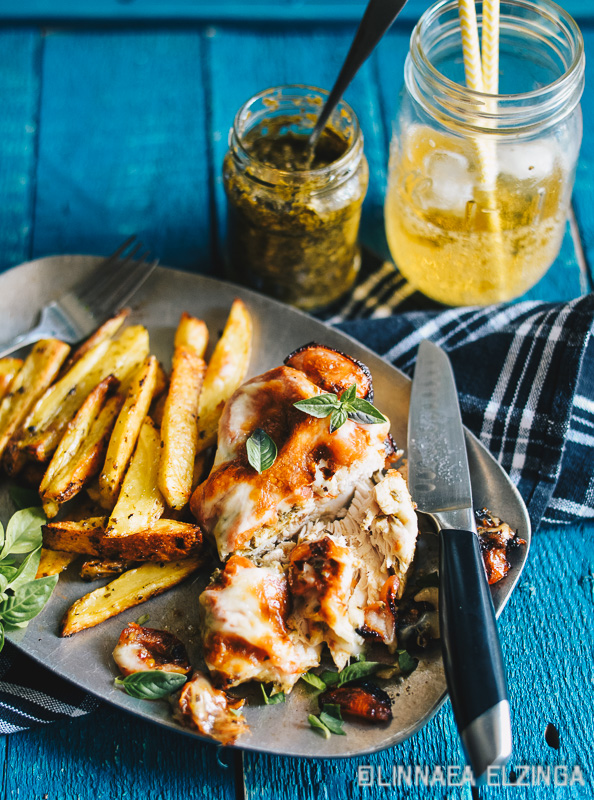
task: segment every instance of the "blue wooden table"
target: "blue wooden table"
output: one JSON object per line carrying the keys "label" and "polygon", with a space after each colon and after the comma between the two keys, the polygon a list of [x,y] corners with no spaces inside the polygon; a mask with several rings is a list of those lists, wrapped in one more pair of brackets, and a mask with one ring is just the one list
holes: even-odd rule
{"label": "blue wooden table", "polygon": [[[187,0],[101,0],[49,2],[38,0],[1,0],[0,11],[0,269],[34,258],[57,253],[108,253],[129,233],[139,233],[166,265],[220,275],[221,232],[224,221],[221,163],[233,114],[245,98],[267,86],[289,82],[331,87],[364,4],[361,0],[269,0],[194,2]],[[463,761],[448,703],[421,732],[403,745],[375,756],[358,759],[313,762],[225,751],[137,722],[134,718],[107,707],[90,717],[0,739],[0,798],[27,800],[166,800],[259,798],[291,800],[402,797],[471,798],[470,790],[440,787],[395,790],[377,785],[378,766],[388,778],[393,765],[460,765]],[[586,524],[537,532],[529,563],[500,623],[511,693],[515,764],[581,766],[587,787],[482,790],[483,797],[578,798],[594,797],[594,679],[593,674],[594,526]],[[411,27],[428,0],[410,0],[403,16],[353,83],[347,96],[362,120],[371,175],[361,235],[367,245],[385,254],[382,210],[390,129]],[[528,297],[549,300],[570,299],[591,290],[594,261],[594,81],[587,80],[584,98],[584,138],[570,223],[559,260]],[[594,3],[590,0],[564,0],[583,28],[588,57],[594,56]],[[358,767],[372,765],[375,786],[358,786]],[[560,731],[559,749],[546,744],[545,729],[550,722]]]}

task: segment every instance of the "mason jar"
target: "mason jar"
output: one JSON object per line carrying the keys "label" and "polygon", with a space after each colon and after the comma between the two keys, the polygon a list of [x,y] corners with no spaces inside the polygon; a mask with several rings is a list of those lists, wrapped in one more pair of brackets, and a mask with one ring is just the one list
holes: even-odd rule
{"label": "mason jar", "polygon": [[308,149],[307,139],[327,97],[327,92],[310,86],[290,85],[268,89],[253,97],[240,109],[235,118],[223,167],[224,185],[228,202],[227,256],[230,278],[304,310],[311,311],[328,305],[350,290],[360,265],[360,253],[357,240],[362,204],[368,184],[368,166],[363,151],[363,137],[356,115],[347,103],[341,102],[332,115],[312,156]]}
{"label": "mason jar", "polygon": [[[580,99],[583,90],[585,58],[581,33],[571,16],[550,0],[505,0],[501,1],[499,95],[490,95],[466,88],[458,0],[440,0],[423,15],[413,32],[404,73],[404,85],[391,143],[385,218],[388,243],[396,265],[413,286],[430,297],[449,305],[486,304],[508,300],[523,294],[542,277],[558,255],[564,234],[582,134]],[[482,15],[478,13],[478,29],[482,30]]]}

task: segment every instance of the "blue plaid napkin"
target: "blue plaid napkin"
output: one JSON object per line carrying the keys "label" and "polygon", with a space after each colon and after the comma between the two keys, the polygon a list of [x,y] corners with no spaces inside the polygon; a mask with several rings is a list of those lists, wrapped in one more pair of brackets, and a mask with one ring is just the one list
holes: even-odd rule
{"label": "blue plaid napkin", "polygon": [[[594,346],[591,335],[594,323],[594,294],[563,304],[527,302],[489,307],[440,310],[412,289],[388,262],[362,270],[357,285],[346,302],[321,316],[365,344],[411,375],[419,342],[428,338],[449,352],[455,374],[464,422],[507,470],[526,502],[535,531],[540,524],[566,524],[594,518]],[[100,702],[31,662],[7,643],[0,659],[0,733],[10,733],[65,718],[84,715],[98,706]]]}

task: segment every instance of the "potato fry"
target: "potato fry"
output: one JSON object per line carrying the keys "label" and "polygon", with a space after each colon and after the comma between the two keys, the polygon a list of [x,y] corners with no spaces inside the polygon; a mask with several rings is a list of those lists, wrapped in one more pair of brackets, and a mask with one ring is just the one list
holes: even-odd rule
{"label": "potato fry", "polygon": [[138,565],[136,563],[122,560],[91,559],[83,562],[80,569],[80,578],[86,581],[93,581],[113,577],[121,574]]}
{"label": "potato fry", "polygon": [[191,575],[201,566],[202,560],[200,555],[179,561],[166,563],[147,563],[126,572],[108,584],[82,597],[69,608],[62,622],[61,636],[65,637],[94,626],[155,596],[180,583]]}
{"label": "potato fry", "polygon": [[197,356],[204,358],[208,342],[208,329],[204,321],[196,318],[183,311],[174,339],[174,348],[185,347],[194,351]]}
{"label": "potato fry", "polygon": [[108,340],[103,341],[90,350],[39,400],[25,424],[27,430],[19,445],[31,459],[47,462],[55,450],[67,425],[92,389],[110,374],[120,381],[121,391],[125,393],[125,383],[146,357],[149,349],[148,333],[143,326],[131,326],[125,330],[119,338],[112,342]]}
{"label": "potato fry", "polygon": [[216,443],[219,420],[226,401],[244,380],[249,364],[252,339],[252,320],[246,305],[237,298],[233,304],[222,336],[216,346],[206,371],[199,404],[198,437],[197,453]]}
{"label": "potato fry", "polygon": [[155,385],[153,392],[153,400],[159,397],[165,393],[168,387],[169,382],[168,377],[163,367],[160,362],[157,362]]}
{"label": "potato fry", "polygon": [[120,311],[104,323],[88,338],[72,353],[62,369],[62,375],[67,371],[88,352],[98,344],[102,342],[113,338],[120,329],[130,313],[130,309],[127,308]]}
{"label": "potato fry", "polygon": [[46,514],[50,518],[56,516],[60,506],[80,492],[86,482],[96,474],[101,468],[115,421],[122,405],[123,400],[122,396],[117,395],[108,399],[103,407],[92,422],[88,434],[80,443],[79,447],[68,462],[56,474],[41,494],[43,507]]}
{"label": "potato fry", "polygon": [[64,571],[72,562],[78,558],[78,554],[52,550],[41,547],[41,557],[37,572],[35,577],[36,579],[58,574]]}
{"label": "potato fry", "polygon": [[197,420],[200,392],[204,378],[206,366],[202,358],[195,353],[193,349],[183,346],[175,347],[169,391],[165,403],[161,428],[161,453],[158,477],[158,485],[168,505],[175,510],[181,509],[188,503],[192,490],[192,483],[197,442]]}
{"label": "potato fry", "polygon": [[141,428],[136,448],[123,482],[119,496],[107,526],[106,535],[115,537],[128,535],[136,531],[145,529],[161,517],[165,508],[165,501],[158,487],[158,474],[160,454],[160,437],[150,418],[146,417]]}
{"label": "potato fry", "polygon": [[123,559],[131,561],[169,561],[178,560],[195,552],[202,542],[201,531],[197,525],[168,519],[157,520],[148,528],[121,537],[109,537],[105,535],[104,526],[107,519],[100,517],[75,522],[67,521],[46,523],[43,527],[43,543],[47,548],[109,559]]}
{"label": "potato fry", "polygon": [[0,359],[0,400],[2,400],[9,390],[10,386],[16,375],[22,366],[23,360],[18,358],[8,357]]}
{"label": "potato fry", "polygon": [[17,434],[30,411],[54,379],[70,350],[69,346],[56,339],[45,339],[36,343],[27,357],[22,367],[15,377],[8,393],[0,403],[0,457],[3,454],[11,438]]}
{"label": "potato fry", "polygon": [[133,452],[144,420],[147,414],[154,392],[158,366],[157,358],[149,356],[137,372],[131,384],[128,394],[116,421],[109,443],[104,465],[99,478],[100,501],[106,509],[112,509],[116,501],[128,464]]}

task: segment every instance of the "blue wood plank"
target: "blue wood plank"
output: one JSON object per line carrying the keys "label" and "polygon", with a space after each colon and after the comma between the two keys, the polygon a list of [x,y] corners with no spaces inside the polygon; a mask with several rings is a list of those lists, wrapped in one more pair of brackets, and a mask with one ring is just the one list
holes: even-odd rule
{"label": "blue wood plank", "polygon": [[52,725],[2,738],[6,752],[0,786],[2,800],[42,800],[149,800],[177,800],[188,798],[199,800],[235,800],[233,767],[220,766],[215,747],[144,723],[115,709],[104,707],[91,717]]}
{"label": "blue wood plank", "polygon": [[[594,651],[591,632],[594,621],[594,557],[592,545],[593,525],[576,528],[547,529],[536,534],[530,559],[520,582],[500,620],[500,631],[508,676],[513,723],[514,749],[510,767],[540,764],[553,770],[556,765],[580,766],[588,787],[592,786],[594,767],[591,708],[594,701],[594,686],[590,674]],[[372,800],[389,797],[471,799],[470,788],[445,788],[437,784],[432,788],[403,786],[393,789],[378,785],[378,779],[391,782],[393,767],[399,765],[429,767],[430,774],[436,766],[461,766],[463,762],[449,702],[419,734],[401,745],[376,755],[350,759],[319,762],[246,754],[244,758],[246,799],[271,798],[282,800],[343,800],[360,797]],[[562,800],[591,797],[590,789],[577,785],[567,789],[542,784],[512,795],[537,800]],[[550,722],[560,731],[560,749],[555,751],[546,743],[544,732]],[[492,787],[483,796],[496,800],[512,797],[509,789]],[[373,785],[359,785],[359,767],[370,766]],[[325,744],[320,737],[320,752]]]}
{"label": "blue wood plank", "polygon": [[[5,0],[0,7],[0,19],[40,20],[49,21],[150,21],[159,20],[238,21],[299,21],[320,22],[355,21],[360,19],[367,0],[253,0],[220,0],[216,3],[212,0],[135,0],[88,0],[84,3],[74,0]],[[590,0],[565,0],[563,6],[579,20],[591,20],[593,12]],[[415,21],[430,4],[429,0],[410,0],[401,13],[402,20]]]}
{"label": "blue wood plank", "polygon": [[161,33],[53,33],[47,36],[43,64],[43,85],[35,218],[34,255],[41,256],[56,253],[107,253],[129,234],[138,233],[166,265],[208,272],[211,268],[209,178],[202,66],[202,50],[199,32],[173,32]]}
{"label": "blue wood plank", "polygon": [[0,195],[2,199],[0,218],[0,271],[28,259],[31,244],[33,203],[40,86],[40,62],[41,38],[38,30],[4,30],[2,34],[2,45],[0,49],[0,141],[2,145],[2,155],[0,165]]}

